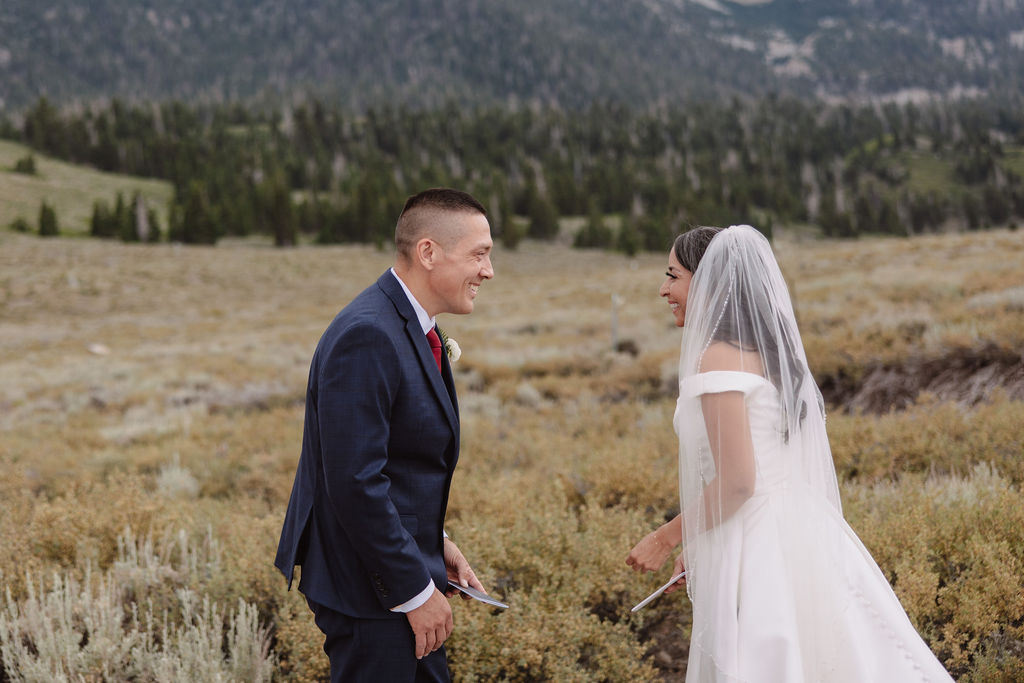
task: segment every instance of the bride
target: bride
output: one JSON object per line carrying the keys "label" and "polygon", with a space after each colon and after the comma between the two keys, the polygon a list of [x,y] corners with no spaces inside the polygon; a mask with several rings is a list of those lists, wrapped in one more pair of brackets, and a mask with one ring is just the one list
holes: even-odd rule
{"label": "bride", "polygon": [[678,236],[670,252],[667,278],[660,290],[683,332],[678,403],[673,422],[679,438],[680,515],[646,536],[631,551],[626,562],[639,572],[659,569],[677,544],[683,543],[673,573],[687,572],[669,592],[685,584],[694,612],[686,682],[896,682],[952,680],[914,628],[881,571],[842,516],[837,481],[826,433],[823,400],[808,368],[787,289],[767,239],[748,225],[725,228],[700,227]]}

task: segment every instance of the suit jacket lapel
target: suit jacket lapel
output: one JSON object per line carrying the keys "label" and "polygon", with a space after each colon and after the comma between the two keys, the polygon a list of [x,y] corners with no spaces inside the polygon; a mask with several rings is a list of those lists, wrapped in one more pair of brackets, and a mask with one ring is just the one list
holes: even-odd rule
{"label": "suit jacket lapel", "polygon": [[442,377],[452,403],[456,417],[458,418],[459,413],[451,363],[447,355],[446,349],[442,355]]}
{"label": "suit jacket lapel", "polygon": [[395,305],[397,311],[406,321],[405,328],[420,363],[430,380],[431,386],[454,432],[458,437],[459,429],[457,410],[454,397],[455,393],[451,378],[451,373],[444,352],[442,356],[442,368],[447,371],[445,376],[438,372],[433,353],[413,309],[400,284],[390,272],[385,272],[378,281],[378,284]]}
{"label": "suit jacket lapel", "polygon": [[[445,379],[439,371],[432,351],[417,319],[414,317],[406,323],[406,330],[412,340],[419,360],[430,381],[432,387],[443,407],[453,429],[457,434],[458,421],[452,399],[452,393],[446,385]],[[444,354],[442,350],[442,367],[444,367]]]}

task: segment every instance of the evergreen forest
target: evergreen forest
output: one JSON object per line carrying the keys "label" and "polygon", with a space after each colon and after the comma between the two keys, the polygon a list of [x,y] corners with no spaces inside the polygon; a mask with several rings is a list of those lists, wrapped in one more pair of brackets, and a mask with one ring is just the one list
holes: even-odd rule
{"label": "evergreen forest", "polygon": [[770,235],[774,225],[808,225],[826,236],[905,235],[1014,226],[1024,218],[1024,109],[1018,96],[899,105],[834,105],[771,95],[766,98],[632,108],[612,102],[596,103],[580,111],[551,106],[446,105],[424,111],[404,106],[375,106],[356,112],[314,98],[276,111],[240,104],[194,104],[177,101],[127,103],[117,99],[85,108],[60,108],[42,97],[16,121],[0,121],[0,134],[50,156],[103,170],[170,181],[174,191],[165,228],[136,200],[119,196],[96,200],[89,232],[97,237],[213,244],[224,236],[270,235],[279,247],[305,242],[385,244],[406,196],[429,186],[448,185],[470,191],[488,207],[494,235],[510,248],[523,238],[572,241],[578,247],[614,248],[628,253],[664,249],[673,235],[691,225],[750,223]]}

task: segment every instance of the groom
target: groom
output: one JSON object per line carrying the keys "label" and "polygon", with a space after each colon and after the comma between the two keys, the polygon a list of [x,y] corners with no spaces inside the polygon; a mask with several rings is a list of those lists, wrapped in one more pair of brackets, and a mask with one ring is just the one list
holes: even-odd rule
{"label": "groom", "polygon": [[448,579],[483,590],[464,556],[442,530],[451,480],[459,452],[459,416],[450,364],[439,339],[433,318],[440,313],[470,314],[481,282],[492,277],[490,228],[483,208],[470,194],[438,187],[409,197],[396,225],[396,264],[337,314],[323,334],[312,359],[307,389],[303,446],[275,561],[291,585],[294,565],[301,565],[299,586],[325,636],[324,649],[330,660],[332,682],[450,681],[443,643],[452,631],[452,613],[445,596]]}

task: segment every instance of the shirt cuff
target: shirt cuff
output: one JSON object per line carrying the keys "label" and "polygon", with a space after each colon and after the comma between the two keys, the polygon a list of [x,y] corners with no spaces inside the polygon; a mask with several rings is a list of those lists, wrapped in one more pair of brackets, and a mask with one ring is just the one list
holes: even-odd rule
{"label": "shirt cuff", "polygon": [[432,595],[434,588],[432,579],[421,593],[404,603],[390,609],[393,612],[407,613],[423,605]]}

